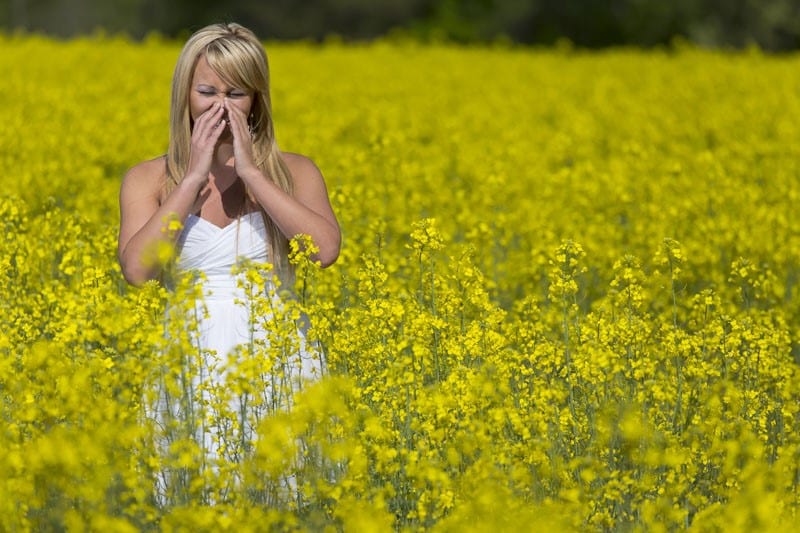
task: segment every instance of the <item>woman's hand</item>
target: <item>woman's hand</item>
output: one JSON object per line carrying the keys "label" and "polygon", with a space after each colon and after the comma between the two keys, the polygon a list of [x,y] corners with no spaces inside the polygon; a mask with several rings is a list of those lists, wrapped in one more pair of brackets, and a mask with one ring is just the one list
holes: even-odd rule
{"label": "woman's hand", "polygon": [[216,101],[210,108],[200,115],[194,123],[192,134],[189,161],[185,178],[191,182],[197,182],[202,188],[207,182],[213,158],[215,146],[225,126],[224,116],[224,106]]}
{"label": "woman's hand", "polygon": [[245,112],[226,98],[225,101],[225,107],[227,111],[229,126],[233,136],[234,162],[234,167],[236,172],[243,180],[247,180],[252,176],[260,174],[260,171],[254,162],[251,135]]}

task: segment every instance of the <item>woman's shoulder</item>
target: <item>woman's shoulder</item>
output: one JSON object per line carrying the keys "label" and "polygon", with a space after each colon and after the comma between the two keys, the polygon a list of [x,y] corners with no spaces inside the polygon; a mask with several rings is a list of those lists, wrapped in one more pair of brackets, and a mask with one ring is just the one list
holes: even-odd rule
{"label": "woman's shoulder", "polygon": [[140,193],[159,194],[162,189],[166,179],[166,156],[161,156],[156,158],[140,162],[129,169],[124,176],[122,185],[123,189],[133,189]]}
{"label": "woman's shoulder", "polygon": [[166,179],[166,154],[158,157],[138,163],[132,167],[126,172],[125,179],[132,177],[145,181],[154,181]]}
{"label": "woman's shoulder", "polygon": [[317,166],[311,158],[302,154],[290,152],[282,152],[281,154],[292,176],[295,180],[302,179],[316,179],[321,178],[321,172]]}

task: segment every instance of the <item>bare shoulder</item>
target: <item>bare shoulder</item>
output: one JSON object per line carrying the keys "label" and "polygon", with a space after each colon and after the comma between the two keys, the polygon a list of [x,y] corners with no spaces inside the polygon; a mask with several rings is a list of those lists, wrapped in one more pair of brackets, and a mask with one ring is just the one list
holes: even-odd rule
{"label": "bare shoulder", "polygon": [[292,175],[293,179],[297,182],[317,181],[322,180],[322,174],[320,170],[311,158],[301,154],[289,152],[282,152],[281,154]]}
{"label": "bare shoulder", "polygon": [[339,227],[331,206],[326,184],[319,168],[309,157],[297,153],[283,152],[282,156],[292,176],[294,185],[293,197],[329,221],[335,227]]}
{"label": "bare shoulder", "polygon": [[166,156],[163,156],[142,162],[130,168],[126,173],[123,179],[121,191],[121,196],[133,200],[145,197],[159,197],[163,188],[164,182],[166,178]]}

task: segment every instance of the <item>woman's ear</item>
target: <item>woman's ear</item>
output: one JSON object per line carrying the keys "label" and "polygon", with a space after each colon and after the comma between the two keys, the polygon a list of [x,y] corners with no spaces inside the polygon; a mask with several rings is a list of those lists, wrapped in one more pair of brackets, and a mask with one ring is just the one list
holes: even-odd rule
{"label": "woman's ear", "polygon": [[259,113],[260,107],[258,97],[258,93],[255,93],[248,116],[247,122],[251,133],[254,132],[257,126],[260,119],[261,114]]}

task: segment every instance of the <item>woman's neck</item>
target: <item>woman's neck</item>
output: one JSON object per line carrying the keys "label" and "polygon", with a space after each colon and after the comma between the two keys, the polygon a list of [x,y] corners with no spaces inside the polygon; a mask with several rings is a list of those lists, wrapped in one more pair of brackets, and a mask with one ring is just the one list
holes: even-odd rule
{"label": "woman's neck", "polygon": [[232,143],[224,142],[220,142],[215,148],[212,166],[220,168],[226,167],[234,156],[234,152]]}

